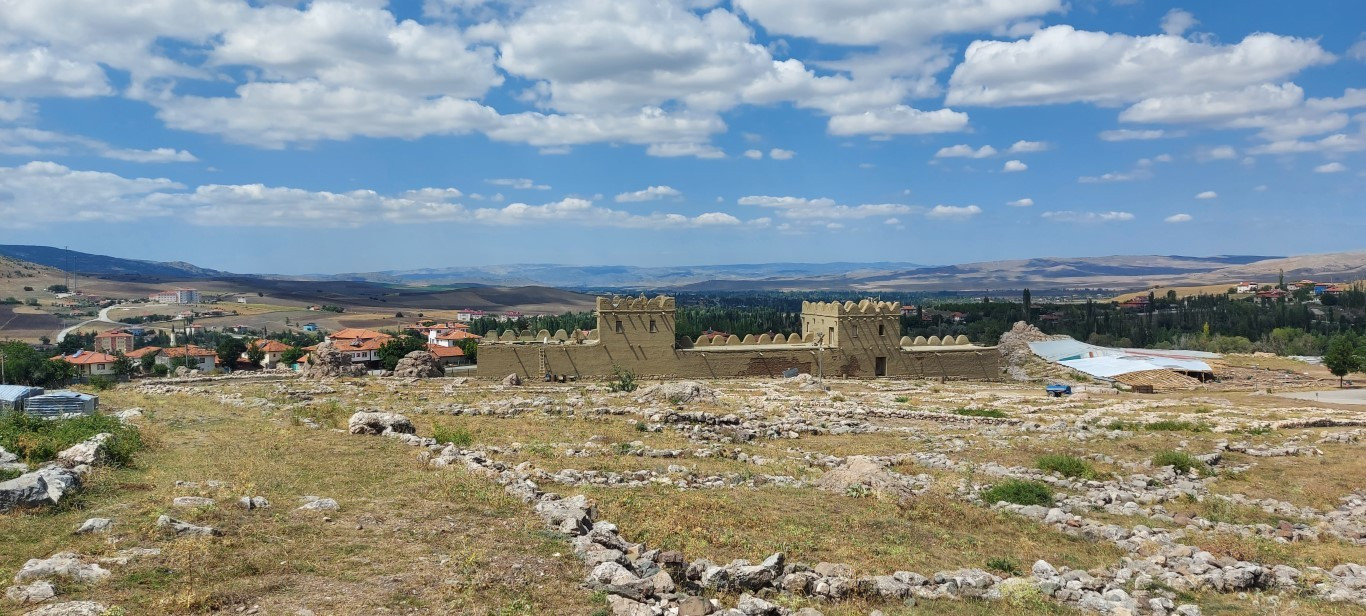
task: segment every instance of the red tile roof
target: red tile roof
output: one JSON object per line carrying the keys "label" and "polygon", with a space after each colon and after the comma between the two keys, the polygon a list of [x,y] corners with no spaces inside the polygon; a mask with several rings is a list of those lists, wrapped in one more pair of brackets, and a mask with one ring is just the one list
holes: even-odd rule
{"label": "red tile roof", "polygon": [[262,352],[271,353],[281,353],[290,349],[291,347],[277,340],[256,340],[248,344],[249,348],[259,347]]}
{"label": "red tile roof", "polygon": [[347,328],[329,335],[328,338],[334,340],[347,340],[360,339],[364,340],[373,339],[387,339],[391,337],[387,334],[375,331],[357,328]]}
{"label": "red tile roof", "polygon": [[146,355],[154,355],[164,350],[160,347],[151,346],[137,349],[127,352],[125,355],[130,358],[139,359]]}
{"label": "red tile roof", "polygon": [[465,354],[460,347],[445,347],[438,345],[429,344],[427,347],[429,352],[434,356],[438,358],[463,357]]}
{"label": "red tile roof", "polygon": [[192,345],[182,347],[175,347],[163,349],[167,357],[184,357],[186,356],[193,357],[217,356],[215,351]]}
{"label": "red tile roof", "polygon": [[481,339],[483,337],[461,330],[453,330],[440,335],[436,339],[443,340]]}
{"label": "red tile roof", "polygon": [[118,359],[115,356],[99,352],[78,351],[75,355],[60,355],[53,358],[63,360],[76,365],[83,365],[112,363]]}

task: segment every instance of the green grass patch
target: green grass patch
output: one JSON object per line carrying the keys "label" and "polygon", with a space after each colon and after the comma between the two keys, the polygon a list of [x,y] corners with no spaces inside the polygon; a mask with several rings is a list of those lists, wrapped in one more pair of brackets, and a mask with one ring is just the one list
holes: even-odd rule
{"label": "green grass patch", "polygon": [[1065,454],[1051,454],[1040,456],[1036,461],[1037,468],[1046,472],[1057,472],[1065,477],[1085,479],[1091,479],[1096,477],[1097,473],[1090,463],[1080,458]]}
{"label": "green grass patch", "polygon": [[956,415],[976,417],[999,418],[1005,418],[1006,414],[1000,410],[992,409],[961,408],[953,411]]}
{"label": "green grass patch", "polygon": [[1196,422],[1172,420],[1159,420],[1161,421],[1150,422],[1143,426],[1145,430],[1154,431],[1171,431],[1194,432],[1208,432],[1212,430],[1208,424]]}
{"label": "green grass patch", "polygon": [[989,560],[985,563],[986,569],[1002,573],[1011,576],[1019,576],[1022,572],[1019,562],[1013,558],[1007,557],[997,557]]}
{"label": "green grass patch", "polygon": [[17,455],[30,464],[37,464],[53,460],[59,452],[100,433],[111,433],[113,437],[104,443],[109,463],[115,466],[124,466],[130,463],[135,452],[142,448],[141,436],[136,428],[125,425],[113,417],[99,414],[63,419],[48,420],[29,416],[21,412],[10,412],[0,418],[0,446]]}
{"label": "green grass patch", "polygon": [[990,487],[982,493],[983,500],[990,504],[1002,501],[1022,505],[1034,505],[1051,506],[1054,502],[1052,491],[1049,485],[1041,482],[1012,479],[1008,479]]}
{"label": "green grass patch", "polygon": [[1207,465],[1188,453],[1179,451],[1169,451],[1160,452],[1154,456],[1152,462],[1155,467],[1172,466],[1178,473],[1186,473],[1193,469],[1203,474],[1208,473],[1209,469]]}
{"label": "green grass patch", "polygon": [[893,401],[897,403],[903,403],[901,404],[908,403],[910,400],[909,396],[896,396]]}
{"label": "green grass patch", "polygon": [[0,469],[0,482],[12,480],[22,475],[22,471],[15,469]]}
{"label": "green grass patch", "polygon": [[459,447],[469,447],[474,441],[472,433],[465,429],[460,427],[450,427],[438,425],[433,428],[433,437],[440,443],[451,443]]}

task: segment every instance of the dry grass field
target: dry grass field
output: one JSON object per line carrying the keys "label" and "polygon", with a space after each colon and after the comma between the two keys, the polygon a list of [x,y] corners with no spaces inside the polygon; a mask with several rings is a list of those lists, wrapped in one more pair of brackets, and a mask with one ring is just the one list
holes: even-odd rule
{"label": "dry grass field", "polygon": [[[1062,400],[1045,398],[1036,386],[883,380],[832,382],[829,392],[784,380],[710,383],[716,398],[687,401],[608,392],[601,384],[512,387],[458,380],[349,379],[320,382],[284,377],[122,385],[101,395],[105,410],[138,407],[146,446],[129,468],[97,470],[82,493],[53,509],[0,514],[0,576],[12,577],[27,560],[69,550],[96,559],[132,547],[157,548],[161,553],[110,566],[111,578],[97,586],[56,582],[60,600],[93,599],[139,614],[228,612],[344,614],[610,614],[605,595],[580,586],[589,568],[576,559],[564,535],[547,530],[531,509],[484,476],[458,466],[431,468],[420,460],[421,449],[394,439],[347,434],[347,419],[358,410],[381,410],[406,414],[421,437],[436,435],[535,476],[545,491],[587,495],[628,540],[721,564],[783,552],[790,562],[849,564],[858,576],[979,569],[1028,580],[1035,560],[1103,576],[1161,546],[1150,544],[1134,554],[1104,537],[1072,532],[985,502],[976,495],[1010,476],[1042,477],[1035,468],[1043,456],[1068,453],[1087,465],[1092,485],[1050,479],[1057,504],[1091,523],[1181,531],[1177,540],[1214,556],[1304,569],[1307,581],[1295,588],[1157,590],[1212,614],[1366,614],[1364,606],[1326,599],[1309,583],[1311,569],[1366,562],[1366,542],[1334,536],[1323,514],[1366,492],[1366,434],[1358,427],[1277,428],[1267,422],[1310,417],[1366,424],[1366,409],[1315,407],[1268,396],[1204,392],[1155,396],[1089,393]],[[1085,613],[1075,602],[921,599],[914,606],[867,595],[830,603],[782,593],[769,599],[785,608],[814,607],[826,614],[906,614]],[[1133,476],[1160,477],[1151,460],[1161,451],[1223,454],[1208,470],[1189,475],[1192,495],[1130,505],[1095,503],[1098,494],[1134,489]],[[890,468],[923,486],[906,500],[818,490],[815,483],[849,455],[897,456]],[[154,525],[161,514],[223,530],[221,538],[174,538]],[[1316,538],[1287,542],[1255,535],[1257,523],[1274,529],[1283,521],[1316,530]],[[667,418],[677,411],[741,418],[740,425],[707,425]],[[91,516],[115,519],[109,535],[72,535]],[[337,511],[296,511],[304,495],[336,499]],[[248,512],[235,506],[238,497],[268,497],[272,508]],[[185,509],[171,506],[175,496],[212,497],[216,504]],[[1135,493],[1166,494],[1177,481],[1151,479]],[[1252,455],[1286,446],[1313,448],[1305,455]],[[957,410],[999,411],[1003,419],[964,418]],[[739,593],[723,590],[698,591],[733,606]],[[1210,526],[1181,528],[1170,516],[1190,516]],[[1230,499],[1276,499],[1279,509]],[[15,603],[0,602],[0,611],[23,613]]]}

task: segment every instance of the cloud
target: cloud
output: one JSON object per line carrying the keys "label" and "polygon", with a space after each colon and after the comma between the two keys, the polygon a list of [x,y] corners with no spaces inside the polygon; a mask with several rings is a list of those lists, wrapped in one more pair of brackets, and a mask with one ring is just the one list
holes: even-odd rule
{"label": "cloud", "polygon": [[615,201],[620,203],[625,202],[640,202],[657,200],[667,198],[681,197],[682,193],[674,188],[663,185],[658,186],[650,186],[645,189],[636,191],[623,193],[616,195]]}
{"label": "cloud", "polygon": [[977,205],[959,206],[936,205],[925,214],[927,218],[949,220],[964,220],[980,214],[983,211]]}
{"label": "cloud", "polygon": [[1331,135],[1315,141],[1289,140],[1275,142],[1251,148],[1247,151],[1252,154],[1287,154],[1313,152],[1336,153],[1356,152],[1366,150],[1366,132],[1355,135],[1351,135],[1342,133]]}
{"label": "cloud", "polygon": [[29,128],[0,128],[0,153],[21,156],[45,156],[90,155],[129,162],[149,163],[194,162],[198,160],[194,155],[187,151],[170,148],[159,148],[148,150],[118,148],[101,141],[81,136]]}
{"label": "cloud", "polygon": [[678,157],[691,156],[703,159],[714,159],[725,158],[725,153],[717,147],[700,143],[656,143],[648,146],[646,152],[648,156],[663,157]]}
{"label": "cloud", "polygon": [[1346,167],[1340,162],[1330,162],[1313,168],[1316,173],[1336,173],[1345,171]]}
{"label": "cloud", "polygon": [[1195,198],[1199,200],[1209,200],[1216,199],[1218,196],[1215,191],[1204,191],[1197,194]]}
{"label": "cloud", "polygon": [[1141,167],[1127,172],[1112,172],[1103,174],[1099,176],[1082,176],[1078,178],[1078,183],[1097,183],[1120,182],[1146,180],[1153,177],[1153,173],[1146,168]]}
{"label": "cloud", "polygon": [[1098,212],[1058,211],[1048,211],[1041,214],[1042,217],[1050,221],[1076,223],[1097,223],[1130,221],[1134,219],[1134,214],[1120,211]]}
{"label": "cloud", "polygon": [[1166,131],[1160,129],[1140,130],[1118,129],[1116,130],[1107,130],[1099,133],[1099,137],[1105,141],[1151,140],[1164,138],[1169,136]]}
{"label": "cloud", "polygon": [[1003,172],[1022,172],[1028,169],[1027,165],[1021,161],[1017,160],[1009,160],[1004,163],[1003,168]]}
{"label": "cloud", "polygon": [[1175,8],[1168,11],[1161,20],[1161,28],[1166,35],[1176,36],[1180,36],[1199,23],[1192,14],[1184,10]]}
{"label": "cloud", "polygon": [[0,167],[0,227],[22,228],[56,224],[98,221],[117,222],[171,215],[172,209],[150,201],[149,196],[184,188],[182,184],[163,178],[124,178],[112,173],[74,170],[56,163],[35,161],[16,167]]}
{"label": "cloud", "polygon": [[692,217],[670,213],[657,213],[643,216],[596,206],[591,200],[576,198],[567,198],[562,200],[541,205],[514,203],[502,208],[480,208],[471,212],[473,221],[496,225],[520,225],[532,223],[560,223],[599,227],[611,227],[649,229],[665,229],[683,227],[707,227],[740,225],[742,221],[729,214],[718,212],[709,212]]}
{"label": "cloud", "polygon": [[30,118],[35,114],[36,107],[32,104],[21,100],[10,100],[0,99],[0,122],[16,122]]}
{"label": "cloud", "polygon": [[529,178],[496,178],[484,180],[488,184],[522,190],[549,190],[551,186],[542,184],[538,184]]}
{"label": "cloud", "polygon": [[1238,90],[1222,91],[1149,98],[1139,101],[1119,114],[1120,122],[1149,123],[1176,123],[1221,122],[1256,114],[1287,110],[1299,106],[1303,100],[1303,90],[1293,82],[1279,85],[1265,84],[1254,85]]}
{"label": "cloud", "polygon": [[1347,52],[1347,56],[1358,61],[1366,62],[1366,40],[1359,40],[1350,47]]}
{"label": "cloud", "polygon": [[773,33],[809,38],[826,43],[854,45],[904,44],[927,40],[942,34],[988,31],[1033,17],[1064,10],[1062,0],[903,0],[896,2],[834,2],[827,0],[735,0],[734,5]]}
{"label": "cloud", "polygon": [[1334,58],[1313,40],[1255,32],[1232,46],[1206,40],[1195,41],[1169,35],[1136,36],[1077,30],[1064,24],[1039,30],[1028,39],[1016,41],[975,41],[968,46],[963,59],[951,75],[945,104],[997,106],[1053,104],[1080,102],[1111,105],[1151,98],[1235,90],[1284,78],[1308,67],[1331,62]]}
{"label": "cloud", "polygon": [[990,157],[997,154],[997,150],[993,147],[989,145],[984,145],[974,150],[970,145],[962,144],[958,145],[950,146],[939,149],[933,157],[938,158],[964,157],[977,159]]}
{"label": "cloud", "polygon": [[753,149],[749,149],[744,152],[743,155],[748,158],[756,160],[762,159],[764,155],[761,150]]}
{"label": "cloud", "polygon": [[839,136],[866,135],[882,136],[958,132],[965,130],[968,124],[968,114],[945,109],[933,111],[923,111],[904,105],[897,105],[893,108],[846,115],[837,115],[830,118],[828,126],[828,133]]}
{"label": "cloud", "polygon": [[1036,204],[1032,198],[1023,198],[1007,202],[1007,206],[1020,207],[1030,207]]}
{"label": "cloud", "polygon": [[772,148],[769,153],[770,158],[777,160],[789,160],[796,156],[795,151],[778,148]]}
{"label": "cloud", "polygon": [[1164,219],[1164,222],[1169,223],[1183,223],[1192,221],[1193,217],[1189,214],[1182,213],[1169,216]]}
{"label": "cloud", "polygon": [[900,204],[882,204],[842,205],[829,198],[818,198],[812,199],[787,196],[780,197],[768,196],[747,196],[736,200],[739,205],[756,206],[774,209],[783,217],[793,219],[857,219],[905,214],[912,213],[918,209],[911,206]]}
{"label": "cloud", "polygon": [[1011,145],[1007,152],[1010,153],[1029,153],[1046,151],[1050,147],[1048,143],[1039,141],[1030,141],[1020,140]]}
{"label": "cloud", "polygon": [[884,224],[892,226],[900,225],[901,221],[897,218],[893,217],[891,218],[887,218],[884,222]]}
{"label": "cloud", "polygon": [[31,98],[55,96],[80,98],[111,95],[115,92],[108,83],[104,70],[95,62],[60,57],[45,47],[34,47],[26,50],[0,51],[0,91],[9,96],[21,98]]}

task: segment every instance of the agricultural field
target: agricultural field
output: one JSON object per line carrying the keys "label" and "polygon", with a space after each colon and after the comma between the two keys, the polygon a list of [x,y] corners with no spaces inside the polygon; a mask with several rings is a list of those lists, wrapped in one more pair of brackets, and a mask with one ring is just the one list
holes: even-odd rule
{"label": "agricultural field", "polygon": [[[741,606],[746,614],[1070,614],[1075,613],[1366,614],[1366,474],[1366,407],[1287,400],[1246,391],[1204,391],[1142,396],[1087,386],[1071,398],[1048,399],[1037,385],[884,380],[816,382],[809,378],[640,385],[634,392],[613,392],[610,383],[508,386],[482,380],[369,378],[315,380],[273,374],[263,377],[144,381],[101,392],[105,411],[135,408],[144,447],[122,468],[95,468],[82,491],[55,507],[0,515],[10,541],[0,542],[0,576],[13,577],[30,561],[65,551],[110,571],[98,584],[56,579],[57,601],[91,600],[132,613],[259,613],[678,614]],[[162,514],[221,535],[183,536],[156,524]],[[107,533],[72,535],[90,517],[114,520]],[[241,497],[264,497],[269,508],[242,509]]]}

